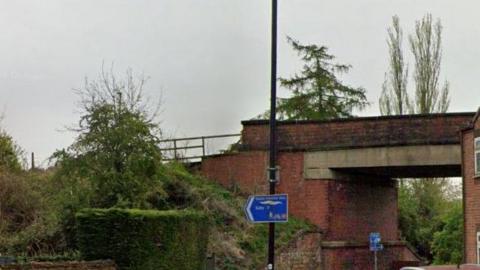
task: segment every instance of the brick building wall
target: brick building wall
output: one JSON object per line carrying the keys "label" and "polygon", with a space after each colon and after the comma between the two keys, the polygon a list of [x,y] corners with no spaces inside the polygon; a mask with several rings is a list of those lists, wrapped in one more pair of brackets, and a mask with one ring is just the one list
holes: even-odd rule
{"label": "brick building wall", "polygon": [[480,195],[480,183],[473,178],[474,170],[473,155],[473,138],[474,140],[473,130],[463,133],[462,151],[463,159],[463,170],[464,208],[465,215],[464,218],[465,237],[464,235],[465,243],[465,262],[472,263],[476,262],[476,238],[477,224],[480,220],[478,214],[475,218],[476,213],[480,213],[480,205],[477,199],[475,201],[475,195]]}
{"label": "brick building wall", "polygon": [[464,248],[465,262],[470,263],[477,263],[477,239],[476,235],[480,230],[480,177],[475,177],[474,139],[480,136],[480,120],[476,116],[476,120],[471,127],[462,131],[462,163],[463,185],[464,207]]}

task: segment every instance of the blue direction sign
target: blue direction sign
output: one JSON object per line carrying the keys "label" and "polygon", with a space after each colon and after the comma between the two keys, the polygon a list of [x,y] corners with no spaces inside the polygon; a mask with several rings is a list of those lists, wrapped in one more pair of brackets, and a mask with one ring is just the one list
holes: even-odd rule
{"label": "blue direction sign", "polygon": [[383,250],[383,245],[381,244],[381,240],[380,233],[376,232],[371,232],[369,236],[370,247],[370,251],[378,251]]}
{"label": "blue direction sign", "polygon": [[253,223],[267,223],[288,222],[288,195],[284,194],[277,194],[275,195],[268,195],[250,196],[245,206],[245,213],[248,220]]}

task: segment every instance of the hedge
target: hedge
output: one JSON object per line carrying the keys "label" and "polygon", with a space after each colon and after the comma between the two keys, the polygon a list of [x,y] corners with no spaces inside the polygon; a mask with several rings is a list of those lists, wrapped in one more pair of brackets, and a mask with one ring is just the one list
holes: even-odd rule
{"label": "hedge", "polygon": [[111,259],[115,261],[120,270],[195,270],[204,269],[208,237],[208,218],[202,214],[192,211],[163,211],[128,209],[84,209],[77,214],[77,226],[79,248],[83,259],[90,260]]}

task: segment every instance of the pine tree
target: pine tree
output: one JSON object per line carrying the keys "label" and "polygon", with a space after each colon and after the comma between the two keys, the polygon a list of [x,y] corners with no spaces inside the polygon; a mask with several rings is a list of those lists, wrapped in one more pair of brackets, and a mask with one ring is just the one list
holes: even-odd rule
{"label": "pine tree", "polygon": [[288,79],[282,78],[280,80],[281,85],[292,91],[292,96],[288,98],[279,99],[278,104],[279,119],[287,119],[304,120],[308,119],[321,120],[327,119],[351,117],[353,109],[363,109],[368,103],[365,94],[365,89],[360,87],[356,88],[345,85],[337,78],[337,74],[342,74],[348,72],[351,67],[347,65],[332,63],[335,57],[327,52],[327,48],[323,46],[311,45],[304,45],[293,39],[288,36],[288,41],[304,62],[304,66],[300,73]]}

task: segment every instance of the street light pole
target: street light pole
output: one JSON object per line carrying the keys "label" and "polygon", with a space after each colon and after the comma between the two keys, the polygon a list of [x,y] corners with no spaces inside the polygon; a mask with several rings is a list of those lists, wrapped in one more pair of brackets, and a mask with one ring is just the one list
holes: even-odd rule
{"label": "street light pole", "polygon": [[[277,177],[276,160],[276,96],[277,74],[277,11],[278,5],[277,0],[272,0],[272,14],[271,37],[271,97],[270,120],[270,133],[269,176],[269,194],[275,194],[275,187],[277,182],[276,175]],[[268,257],[268,270],[275,270],[275,252],[274,248],[275,242],[275,223],[269,223]]]}

